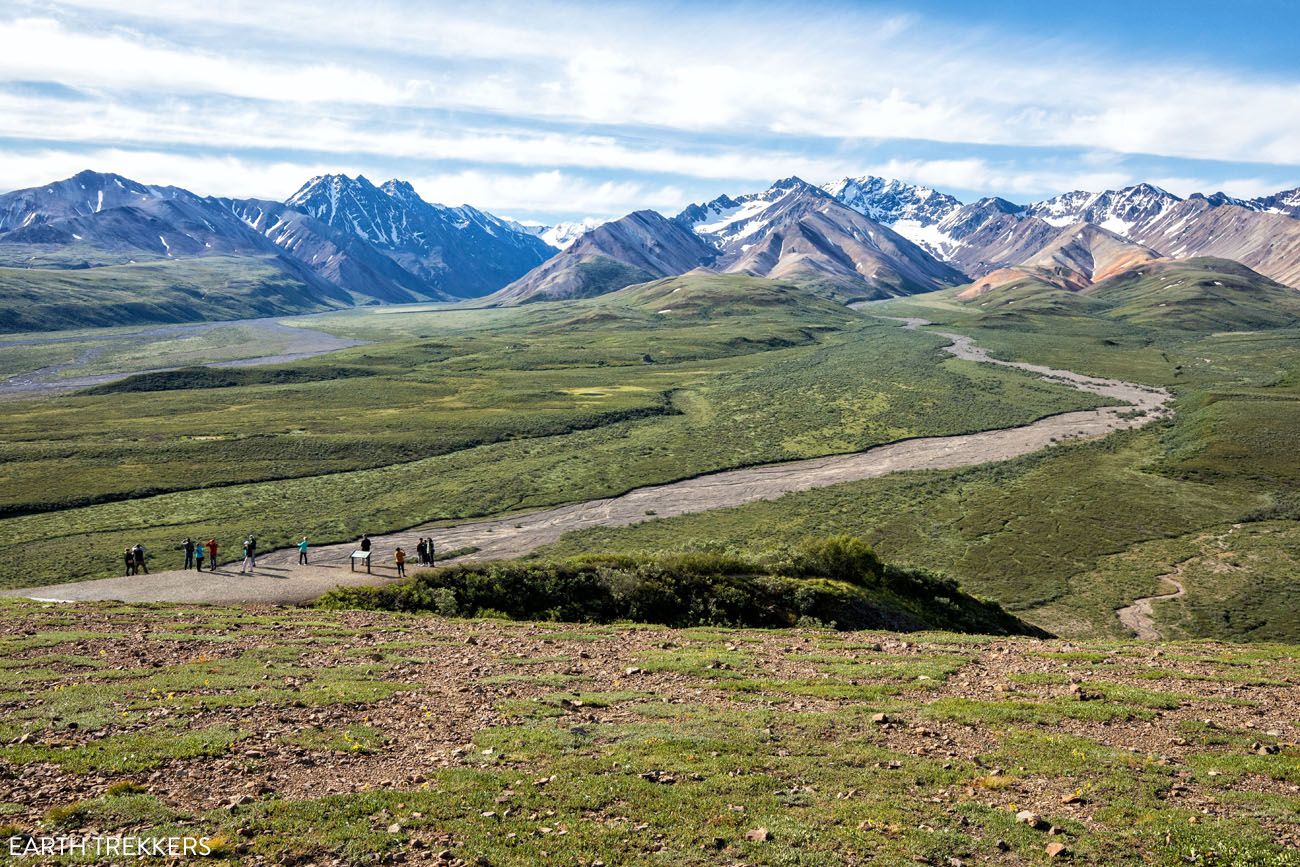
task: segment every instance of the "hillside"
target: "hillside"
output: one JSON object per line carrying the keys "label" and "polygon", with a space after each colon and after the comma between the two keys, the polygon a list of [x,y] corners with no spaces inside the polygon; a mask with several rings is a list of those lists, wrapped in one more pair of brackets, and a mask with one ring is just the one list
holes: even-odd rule
{"label": "hillside", "polygon": [[279,202],[257,200],[221,199],[221,204],[295,260],[305,263],[317,276],[349,292],[358,302],[406,303],[427,300],[450,300],[451,296],[445,294],[404,268],[353,232],[331,226]]}
{"label": "hillside", "polygon": [[1094,283],[1160,257],[1155,252],[1091,223],[1081,222],[1062,230],[1041,248],[1031,253],[1020,263],[993,271],[978,279],[957,296],[963,300],[969,300],[1010,284],[1024,285],[1027,281],[1060,290],[1075,292],[1087,290]]}
{"label": "hillside", "polygon": [[150,323],[170,323],[271,316],[341,308],[353,303],[347,294],[326,284],[308,284],[285,273],[275,255],[264,258],[210,256],[183,260],[158,260],[80,270],[70,269],[0,268],[0,332],[37,331]]}
{"label": "hillside", "polygon": [[1074,642],[952,634],[569,625],[318,610],[46,605],[0,602],[0,652],[7,661],[0,757],[7,779],[5,834],[186,833],[208,837],[217,854],[246,861],[354,864],[375,859],[504,865],[661,862],[843,864],[865,857],[887,864],[1148,864],[1297,865],[1295,805],[1300,757],[1300,647]]}
{"label": "hillside", "polygon": [[[1100,316],[1145,326],[1209,332],[1293,327],[1300,323],[1300,292],[1276,282],[1235,261],[1206,257],[1178,260],[1155,257],[1151,251],[1113,237],[1106,244],[1112,255],[1107,259],[1069,257],[1070,247],[1054,244],[1052,250],[1038,256],[1030,264],[997,270],[951,295],[958,301],[1003,317],[1031,312]],[[1090,265],[1101,268],[1090,275]],[[1105,232],[1091,226],[1089,232]]]}
{"label": "hillside", "polygon": [[1104,306],[1106,316],[1137,324],[1205,331],[1229,331],[1300,326],[1300,292],[1269,279],[1238,262],[1210,257],[1198,257],[1184,260],[1156,260],[1115,275],[1090,288],[1089,295]]}
{"label": "hillside", "polygon": [[593,297],[636,283],[686,272],[712,261],[717,253],[693,233],[656,212],[647,210],[633,213],[585,232],[564,250],[498,292],[484,299],[483,303],[509,305],[538,301]]}
{"label": "hillside", "polygon": [[800,317],[845,321],[856,316],[843,306],[799,285],[761,278],[731,274],[723,275],[700,269],[680,276],[630,286],[603,297],[602,303],[610,306],[625,305],[672,318],[705,318],[749,315],[758,310],[786,308]]}

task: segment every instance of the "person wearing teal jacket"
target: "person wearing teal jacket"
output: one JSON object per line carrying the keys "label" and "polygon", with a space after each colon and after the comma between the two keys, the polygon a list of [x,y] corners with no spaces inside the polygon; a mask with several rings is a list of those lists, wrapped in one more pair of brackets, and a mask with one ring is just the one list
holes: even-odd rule
{"label": "person wearing teal jacket", "polygon": [[308,565],[308,550],[309,546],[308,537],[304,536],[298,544],[299,556],[299,565]]}

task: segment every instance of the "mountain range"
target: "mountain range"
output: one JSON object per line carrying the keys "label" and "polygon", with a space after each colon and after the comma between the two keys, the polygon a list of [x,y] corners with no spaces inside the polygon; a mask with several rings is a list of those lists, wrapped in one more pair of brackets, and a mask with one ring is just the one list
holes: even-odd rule
{"label": "mountain range", "polygon": [[[393,180],[376,187],[365,178],[330,175],[313,178],[285,202],[207,197],[176,187],[143,184],[115,174],[86,171],[62,181],[0,195],[0,331],[42,327],[42,310],[56,320],[43,327],[72,327],[79,324],[118,324],[90,306],[99,305],[121,310],[121,323],[204,320],[213,309],[223,318],[305,312],[363,304],[453,300],[482,296],[500,288],[558,252],[535,234],[471,206],[452,207],[424,202],[407,182]],[[256,279],[240,282],[239,301],[231,304],[230,275],[241,270]]]}
{"label": "mountain range", "polygon": [[967,203],[928,187],[870,175],[817,186],[791,176],[764,189],[693,204],[671,217],[646,209],[603,224],[590,220],[553,226],[521,225],[466,205],[453,207],[425,202],[407,182],[395,179],[375,186],[363,176],[327,175],[312,178],[285,201],[207,197],[172,186],[147,185],[116,175],[86,171],[63,181],[0,195],[0,330],[136,321],[178,321],[244,315],[276,315],[365,304],[482,299],[483,304],[506,305],[598,295],[637,283],[698,271],[766,278],[802,285],[833,301],[851,302],[964,286],[960,297],[990,305],[1004,286],[1077,292],[1160,261],[1194,259],[1244,266],[1271,284],[1300,285],[1300,187],[1248,200],[1219,193],[1181,198],[1149,183],[1095,193],[1074,191],[1022,206],[994,196]]}
{"label": "mountain range", "polygon": [[513,304],[601,294],[637,282],[678,275],[696,269],[791,281],[819,289],[825,296],[847,302],[929,291],[966,282],[963,274],[882,223],[843,203],[826,191],[793,176],[777,182],[764,191],[732,197],[724,195],[706,203],[691,205],[671,219],[642,210],[588,232],[550,260],[484,301],[497,304]]}
{"label": "mountain range", "polygon": [[[1180,198],[1149,183],[1098,193],[1075,191],[1024,206],[994,196],[967,203],[927,187],[865,175],[815,187],[798,178],[786,178],[761,191],[692,204],[671,219],[649,221],[642,211],[588,232],[543,265],[486,299],[487,303],[512,304],[598,294],[635,282],[671,276],[696,268],[794,281],[818,287],[835,300],[852,301],[922,292],[975,281],[976,295],[1029,277],[1043,285],[1076,291],[1152,259],[1202,257],[1236,261],[1282,283],[1300,286],[1300,188],[1246,201],[1220,193]],[[674,249],[675,257],[650,264],[627,255],[628,232],[636,232],[638,248]],[[703,249],[679,231],[683,225],[708,244]]]}

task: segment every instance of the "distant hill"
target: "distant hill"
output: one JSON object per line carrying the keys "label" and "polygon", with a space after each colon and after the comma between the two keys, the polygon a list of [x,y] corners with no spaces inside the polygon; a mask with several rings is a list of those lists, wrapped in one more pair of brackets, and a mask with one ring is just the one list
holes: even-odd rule
{"label": "distant hill", "polygon": [[721,275],[700,269],[686,274],[631,286],[605,296],[600,300],[610,305],[625,305],[667,317],[701,317],[706,318],[742,315],[761,309],[791,308],[803,315],[819,315],[841,320],[859,315],[842,305],[826,299],[799,285],[743,275]]}
{"label": "distant hill", "polygon": [[712,261],[717,252],[688,229],[654,211],[635,211],[620,219],[603,224],[583,234],[563,251],[486,300],[490,303],[507,305],[537,301],[592,297],[636,283],[685,272]]}
{"label": "distant hill", "polygon": [[286,273],[274,259],[247,257],[210,256],[183,260],[156,260],[78,270],[48,270],[0,267],[0,333],[155,323],[175,323],[285,315],[350,307],[351,299],[344,293],[324,294],[306,282]]}
{"label": "distant hill", "polygon": [[1104,307],[1106,316],[1140,324],[1203,331],[1253,330],[1300,326],[1300,292],[1270,279],[1235,261],[1209,257],[1200,257],[1186,260],[1159,260],[1144,264],[1099,283],[1089,290],[1089,296]]}
{"label": "distant hill", "polygon": [[1065,291],[1082,291],[1099,281],[1143,263],[1160,258],[1155,252],[1094,224],[1081,222],[1061,230],[1041,248],[1033,252],[1021,263],[993,271],[975,281],[957,297],[967,300],[1028,279],[1044,286]]}
{"label": "distant hill", "polygon": [[1140,325],[1207,332],[1279,328],[1300,326],[1300,292],[1259,274],[1241,263],[1212,257],[1186,259],[1150,258],[1105,276],[1097,282],[1080,286],[1071,284],[1079,272],[1071,272],[1065,280],[1050,272],[1024,267],[1001,269],[954,293],[956,299],[974,307],[1001,314],[1044,313],[1089,314],[1131,322]]}

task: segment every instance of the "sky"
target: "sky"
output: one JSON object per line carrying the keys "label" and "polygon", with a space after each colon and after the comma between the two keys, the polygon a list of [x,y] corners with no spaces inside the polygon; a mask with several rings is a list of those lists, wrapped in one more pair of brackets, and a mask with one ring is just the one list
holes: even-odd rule
{"label": "sky", "polygon": [[1147,180],[1180,195],[1221,190],[1246,198],[1300,185],[1300,4],[1286,0],[1048,3],[1011,2],[716,2],[492,3],[188,0],[4,0],[0,19],[0,190],[35,186],[88,168],[215,195],[285,199],[312,176],[326,173],[407,178],[428,201],[472,205],[528,223],[615,217],[642,207],[673,213],[690,202],[757,190],[793,174],[815,183],[872,174],[928,185],[967,201],[990,194],[1025,203],[1074,189],[1099,190]]}

